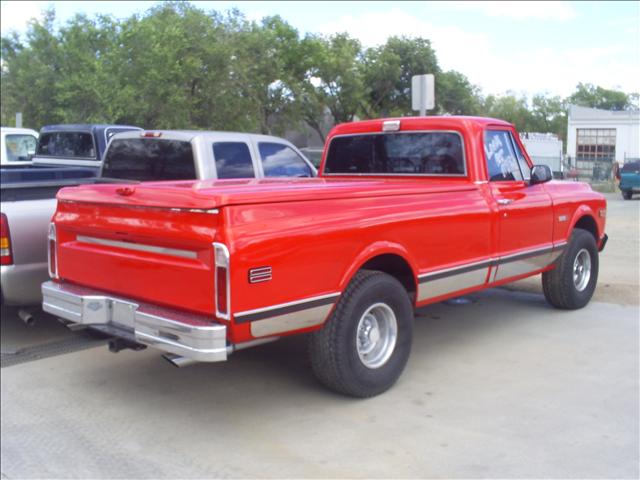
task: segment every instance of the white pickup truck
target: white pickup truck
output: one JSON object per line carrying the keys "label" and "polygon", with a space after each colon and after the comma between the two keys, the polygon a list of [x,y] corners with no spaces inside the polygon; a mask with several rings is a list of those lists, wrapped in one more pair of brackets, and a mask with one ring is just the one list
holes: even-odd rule
{"label": "white pickup truck", "polygon": [[[110,140],[97,178],[51,180],[26,184],[3,183],[1,190],[1,261],[0,290],[3,304],[24,307],[41,304],[40,284],[48,278],[47,262],[47,234],[49,222],[56,206],[55,196],[61,187],[83,183],[137,182],[144,181],[279,177],[311,177],[317,175],[316,169],[290,142],[276,137],[243,133],[192,131],[132,131],[115,134]],[[20,315],[27,323],[31,317],[25,310]]]}

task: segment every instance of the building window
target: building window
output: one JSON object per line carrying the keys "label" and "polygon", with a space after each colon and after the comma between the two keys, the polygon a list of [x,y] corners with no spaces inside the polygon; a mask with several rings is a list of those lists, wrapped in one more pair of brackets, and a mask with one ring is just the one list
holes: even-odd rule
{"label": "building window", "polygon": [[576,154],[577,160],[588,161],[605,161],[612,162],[615,158],[616,129],[577,129],[577,145]]}

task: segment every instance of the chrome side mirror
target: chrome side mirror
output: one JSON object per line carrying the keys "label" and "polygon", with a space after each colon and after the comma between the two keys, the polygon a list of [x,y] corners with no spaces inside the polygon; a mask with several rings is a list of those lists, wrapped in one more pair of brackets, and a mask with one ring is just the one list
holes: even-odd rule
{"label": "chrome side mirror", "polygon": [[553,176],[550,167],[546,165],[535,165],[531,168],[531,172],[529,185],[533,185],[547,182],[552,180]]}

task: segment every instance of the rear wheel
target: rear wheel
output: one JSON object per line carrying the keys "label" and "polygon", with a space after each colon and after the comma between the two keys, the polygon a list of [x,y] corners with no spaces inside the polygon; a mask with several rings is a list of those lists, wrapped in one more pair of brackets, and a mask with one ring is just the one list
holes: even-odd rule
{"label": "rear wheel", "polygon": [[597,246],[593,235],[585,230],[575,229],[568,244],[566,249],[556,262],[555,268],[542,274],[543,291],[546,299],[552,306],[562,309],[576,309],[584,307],[590,300],[596,288],[599,263]]}
{"label": "rear wheel", "polygon": [[361,398],[373,396],[384,392],[394,384],[404,369],[410,353],[413,329],[413,309],[406,290],[394,277],[381,272],[364,270],[357,273],[343,294],[334,312],[323,328],[311,335],[309,349],[312,368],[318,379],[326,386],[340,393]]}
{"label": "rear wheel", "polygon": [[622,190],[622,193],[623,199],[628,200],[630,200],[632,197],[632,191],[630,190]]}

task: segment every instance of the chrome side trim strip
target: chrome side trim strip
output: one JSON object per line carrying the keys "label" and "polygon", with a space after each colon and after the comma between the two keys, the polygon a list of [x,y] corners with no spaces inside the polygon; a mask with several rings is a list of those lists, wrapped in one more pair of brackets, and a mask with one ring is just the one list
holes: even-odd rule
{"label": "chrome side trim strip", "polygon": [[186,209],[182,208],[171,208],[168,210],[176,212],[202,213],[213,214],[218,214],[220,210],[216,209],[204,209],[190,208]]}
{"label": "chrome side trim strip", "polygon": [[321,305],[280,315],[273,317],[251,322],[251,334],[255,337],[262,337],[311,327],[323,324],[333,307],[335,302],[331,301],[331,303]]}
{"label": "chrome side trim strip", "polygon": [[298,312],[320,306],[329,305],[333,305],[337,300],[341,292],[334,293],[318,296],[296,301],[279,304],[267,307],[239,312],[234,314],[235,323],[245,323],[283,315],[289,313]]}
{"label": "chrome side trim strip", "polygon": [[422,301],[431,298],[442,296],[450,293],[485,284],[490,266],[487,264],[481,267],[473,267],[469,270],[462,270],[455,273],[448,273],[441,275],[421,279],[418,288],[418,301]]}
{"label": "chrome side trim strip", "polygon": [[492,283],[504,279],[524,274],[547,267],[551,264],[562,254],[567,242],[555,243],[552,247],[543,248],[502,257],[498,260],[496,268],[493,274]]}
{"label": "chrome side trim strip", "polygon": [[491,258],[489,259],[470,263],[458,266],[418,275],[419,283],[462,273],[487,267],[491,265],[495,262],[495,259]]}
{"label": "chrome side trim strip", "polygon": [[520,259],[544,254],[549,253],[555,248],[550,246],[548,247],[538,248],[499,257],[496,261],[497,265],[504,263],[515,261]]}
{"label": "chrome side trim strip", "polygon": [[[497,268],[493,281],[497,281],[538,270],[547,266],[553,262],[555,254],[551,249],[539,255],[523,257],[517,257],[506,262],[501,263]],[[558,251],[556,256],[561,255]]]}
{"label": "chrome side trim strip", "polygon": [[537,248],[500,257],[487,259],[418,275],[418,302],[488,283],[492,283],[499,280],[541,269],[553,263],[561,254],[568,242],[559,242],[552,246]]}
{"label": "chrome side trim strip", "polygon": [[96,244],[132,250],[148,252],[193,259],[197,259],[197,252],[179,249],[143,244],[139,244],[131,242],[111,240],[107,239],[78,235],[76,240],[83,243]]}

